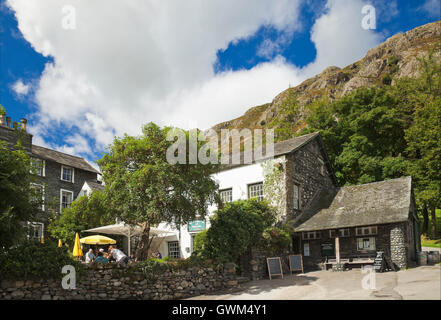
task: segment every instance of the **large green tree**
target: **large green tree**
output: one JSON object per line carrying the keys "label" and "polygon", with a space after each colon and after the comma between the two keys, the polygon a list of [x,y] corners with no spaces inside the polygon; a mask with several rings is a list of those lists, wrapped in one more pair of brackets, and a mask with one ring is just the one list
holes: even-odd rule
{"label": "large green tree", "polygon": [[[315,102],[308,106],[309,115],[306,120],[308,125],[301,134],[320,130],[340,184],[345,185],[365,183],[400,177],[404,175],[411,175],[413,178],[417,203],[424,218],[423,231],[427,234],[428,214],[429,210],[435,220],[435,209],[440,206],[441,196],[440,170],[441,122],[440,118],[441,102],[441,65],[431,51],[428,56],[420,59],[420,77],[398,79],[391,85],[384,85],[380,88],[361,88],[333,102],[323,99]],[[435,223],[432,223],[431,235],[435,237]]]}
{"label": "large green tree", "polygon": [[[143,135],[135,137],[126,135],[122,138],[116,138],[110,148],[108,153],[98,162],[103,173],[103,177],[106,183],[106,194],[114,216],[119,218],[129,224],[137,224],[142,226],[143,231],[137,254],[140,259],[146,259],[152,239],[150,235],[150,228],[162,222],[167,222],[173,224],[178,228],[189,221],[206,215],[207,207],[216,200],[218,186],[210,175],[218,170],[218,165],[214,163],[202,164],[198,161],[193,164],[188,160],[191,151],[189,146],[190,136],[187,131],[184,135],[184,151],[185,161],[181,163],[173,163],[167,160],[167,152],[176,142],[167,140],[167,134],[173,129],[168,127],[162,128],[152,123],[143,126]],[[198,141],[196,150],[201,151],[202,143]]]}
{"label": "large green tree", "polygon": [[69,245],[73,245],[76,233],[88,229],[108,224],[114,223],[115,220],[111,217],[109,206],[107,205],[105,193],[97,190],[90,195],[91,196],[85,195],[73,201],[70,207],[63,209],[62,214],[55,213],[51,219],[47,229],[53,237],[61,240]]}
{"label": "large green tree", "polygon": [[26,231],[26,221],[32,221],[40,210],[42,196],[37,189],[32,187],[33,177],[31,173],[30,159],[26,151],[18,145],[13,149],[9,148],[6,142],[0,141],[0,248],[7,249],[18,242],[19,240],[23,239]]}

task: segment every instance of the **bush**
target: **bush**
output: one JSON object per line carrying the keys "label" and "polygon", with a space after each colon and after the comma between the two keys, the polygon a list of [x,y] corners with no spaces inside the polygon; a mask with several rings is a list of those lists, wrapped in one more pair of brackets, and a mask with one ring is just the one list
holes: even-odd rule
{"label": "bush", "polygon": [[197,233],[195,237],[194,238],[194,251],[198,252],[202,252],[204,250],[206,242],[207,234],[207,230],[204,230],[204,231]]}
{"label": "bush", "polygon": [[291,240],[291,234],[286,230],[282,228],[272,227],[268,227],[263,233],[262,248],[269,253],[273,255],[277,255],[282,253],[289,247]]}
{"label": "bush", "polygon": [[31,240],[24,243],[16,247],[0,253],[0,274],[3,279],[20,280],[35,279],[60,279],[64,276],[61,272],[63,266],[68,265],[73,265],[77,271],[81,274],[82,269],[81,264],[70,257],[66,248],[59,248],[54,242],[48,242],[43,244],[37,241]]}
{"label": "bush", "polygon": [[262,232],[273,223],[275,216],[273,210],[265,201],[249,200],[240,200],[234,202],[228,203],[222,208],[216,211],[215,215],[211,219],[211,227],[207,230],[206,237],[203,245],[203,251],[200,256],[214,259],[222,263],[227,262],[236,262],[238,259],[250,246],[259,244],[262,239]]}

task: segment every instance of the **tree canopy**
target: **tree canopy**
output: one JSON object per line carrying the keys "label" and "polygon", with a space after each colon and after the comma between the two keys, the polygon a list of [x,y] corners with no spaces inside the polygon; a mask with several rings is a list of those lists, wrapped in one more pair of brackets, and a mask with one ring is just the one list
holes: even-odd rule
{"label": "tree canopy", "polygon": [[55,213],[48,226],[48,230],[53,237],[57,239],[61,239],[66,244],[73,245],[76,233],[88,229],[108,224],[112,224],[115,220],[111,216],[109,208],[106,202],[105,194],[103,192],[96,190],[89,196],[85,195],[72,202],[71,207],[63,209],[62,214]]}
{"label": "tree canopy", "polygon": [[32,220],[40,211],[41,200],[42,198],[40,191],[33,187],[32,183],[34,180],[31,171],[30,159],[25,150],[18,145],[13,149],[8,148],[6,142],[0,141],[0,248],[8,248],[16,243],[23,238],[26,231],[25,223]]}
{"label": "tree canopy", "polygon": [[[218,187],[215,181],[211,178],[211,174],[217,171],[219,165],[210,163],[206,164],[197,163],[191,165],[188,160],[184,163],[172,163],[167,160],[167,151],[175,142],[167,140],[167,134],[173,129],[168,127],[162,128],[152,123],[143,126],[143,135],[136,137],[126,135],[122,138],[116,138],[110,148],[108,153],[98,162],[103,173],[103,177],[106,183],[106,195],[112,210],[112,215],[130,224],[141,224],[144,229],[137,256],[141,259],[146,258],[151,241],[149,236],[150,228],[162,222],[167,222],[179,227],[189,221],[206,215],[207,207],[216,200]],[[190,147],[185,147],[185,158],[189,160]],[[185,145],[188,146],[189,138],[189,133],[185,132]],[[202,145],[199,141],[197,147],[199,151]]]}
{"label": "tree canopy", "polygon": [[[441,206],[441,65],[430,52],[427,57],[420,59],[421,73],[420,77],[398,79],[391,85],[384,85],[380,88],[361,88],[333,102],[323,99],[315,102],[308,106],[309,116],[306,120],[308,126],[299,134],[320,131],[334,167],[338,181],[342,185],[366,183],[409,175],[413,178],[417,202],[420,208],[429,207],[435,214],[435,208]],[[433,229],[431,236],[435,236]]]}

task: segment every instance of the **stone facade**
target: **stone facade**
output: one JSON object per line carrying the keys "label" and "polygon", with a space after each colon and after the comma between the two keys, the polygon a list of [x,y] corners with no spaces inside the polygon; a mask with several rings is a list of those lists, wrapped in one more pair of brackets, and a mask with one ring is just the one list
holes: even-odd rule
{"label": "stone facade", "polygon": [[37,183],[44,185],[45,201],[46,207],[48,207],[52,201],[55,205],[54,210],[59,213],[60,209],[60,193],[61,189],[73,192],[73,199],[76,199],[85,181],[98,179],[96,173],[74,168],[74,182],[69,182],[61,180],[61,172],[62,164],[46,159],[45,162],[45,176],[37,176]]}
{"label": "stone facade", "polygon": [[[287,160],[285,172],[286,190],[286,195],[287,220],[295,220],[301,216],[302,210],[308,206],[313,198],[320,190],[325,189],[334,190],[336,187],[332,177],[333,173],[329,172],[328,168],[324,163],[326,156],[320,147],[318,139],[314,139],[293,153],[287,155]],[[300,187],[300,207],[298,210],[293,208],[294,202],[294,183]]]}
{"label": "stone facade", "polygon": [[66,290],[61,287],[61,280],[2,281],[0,289],[0,300],[15,300],[19,299],[34,300],[114,300],[118,299],[143,300],[161,300],[180,299],[218,291],[227,291],[231,292],[240,288],[239,280],[236,276],[234,264],[226,264],[222,271],[217,271],[211,268],[196,267],[181,271],[171,272],[166,272],[152,279],[145,276],[142,272],[124,274],[124,268],[113,264],[92,264],[81,277],[76,284],[76,289]]}
{"label": "stone facade", "polygon": [[[341,258],[352,257],[365,257],[369,256],[374,257],[377,251],[384,251],[387,257],[390,257],[396,268],[405,268],[413,264],[413,260],[408,254],[408,248],[413,246],[412,243],[413,240],[408,237],[407,229],[411,223],[410,219],[408,223],[400,223],[377,225],[377,234],[364,236],[356,236],[356,232],[355,228],[349,228],[349,237],[339,237],[340,252]],[[306,270],[315,270],[324,268],[323,262],[326,260],[326,256],[322,254],[322,244],[331,244],[335,250],[335,238],[331,238],[328,230],[321,230],[321,239],[307,240],[302,240],[302,251],[304,266]],[[357,239],[361,237],[375,237],[375,249],[362,251],[357,249]],[[304,247],[304,243],[309,243],[309,256],[305,256]],[[329,258],[335,258],[335,254],[327,257]]]}
{"label": "stone facade", "polygon": [[[14,148],[19,141],[31,157],[44,160],[44,175],[36,176],[35,184],[43,186],[44,190],[44,205],[43,210],[37,218],[38,222],[46,224],[51,211],[60,212],[61,204],[60,198],[61,194],[61,189],[73,192],[73,201],[78,196],[85,181],[91,180],[97,181],[97,172],[89,165],[84,166],[85,160],[81,158],[68,155],[49,149],[38,147],[41,150],[45,150],[42,155],[41,152],[37,155],[35,151],[36,146],[33,146],[32,141],[33,136],[25,131],[25,127],[13,128],[4,123],[0,123],[0,140],[6,141],[10,148]],[[62,164],[56,161],[50,160],[49,157],[46,158],[44,153],[46,150],[63,158],[69,157],[74,164],[78,162],[79,166],[75,167],[74,165],[68,166],[74,169],[74,182],[68,182],[61,180],[61,170]],[[83,168],[91,167],[88,171]]]}

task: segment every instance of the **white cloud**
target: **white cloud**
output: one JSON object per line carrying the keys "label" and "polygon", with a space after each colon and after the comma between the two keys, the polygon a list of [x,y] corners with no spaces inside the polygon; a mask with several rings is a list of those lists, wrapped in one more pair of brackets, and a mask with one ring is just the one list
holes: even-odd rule
{"label": "white cloud", "polygon": [[20,97],[27,95],[30,89],[30,85],[28,84],[24,84],[22,80],[20,79],[18,79],[11,87],[14,92]]}
{"label": "white cloud", "polygon": [[[284,0],[240,1],[226,0],[162,1],[157,0],[145,1],[94,1],[78,0],[68,2],[76,8],[76,30],[66,30],[61,27],[62,5],[58,0],[44,1],[8,0],[8,4],[15,11],[20,31],[37,52],[54,57],[54,64],[47,64],[36,89],[35,98],[40,110],[31,129],[42,139],[53,133],[53,127],[78,128],[79,134],[67,136],[66,146],[58,147],[66,151],[88,153],[96,148],[100,149],[112,141],[114,135],[139,134],[142,124],[151,121],[164,125],[188,126],[189,122],[196,121],[200,128],[207,128],[217,123],[240,116],[250,107],[268,102],[281,91],[330,65],[344,66],[359,58],[380,40],[374,32],[360,29],[362,0],[329,0],[327,12],[316,21],[311,36],[317,48],[317,59],[302,70],[286,62],[283,57],[277,56],[270,62],[260,64],[249,70],[231,71],[215,74],[213,70],[217,51],[226,48],[229,43],[250,37],[262,26],[271,26],[283,34],[291,35],[300,28],[298,13],[299,1]],[[87,137],[95,140],[96,146],[86,147]],[[275,45],[272,55],[278,52]]]}
{"label": "white cloud", "polygon": [[419,9],[423,11],[431,17],[440,18],[441,12],[441,4],[439,0],[426,0],[422,6]]}

